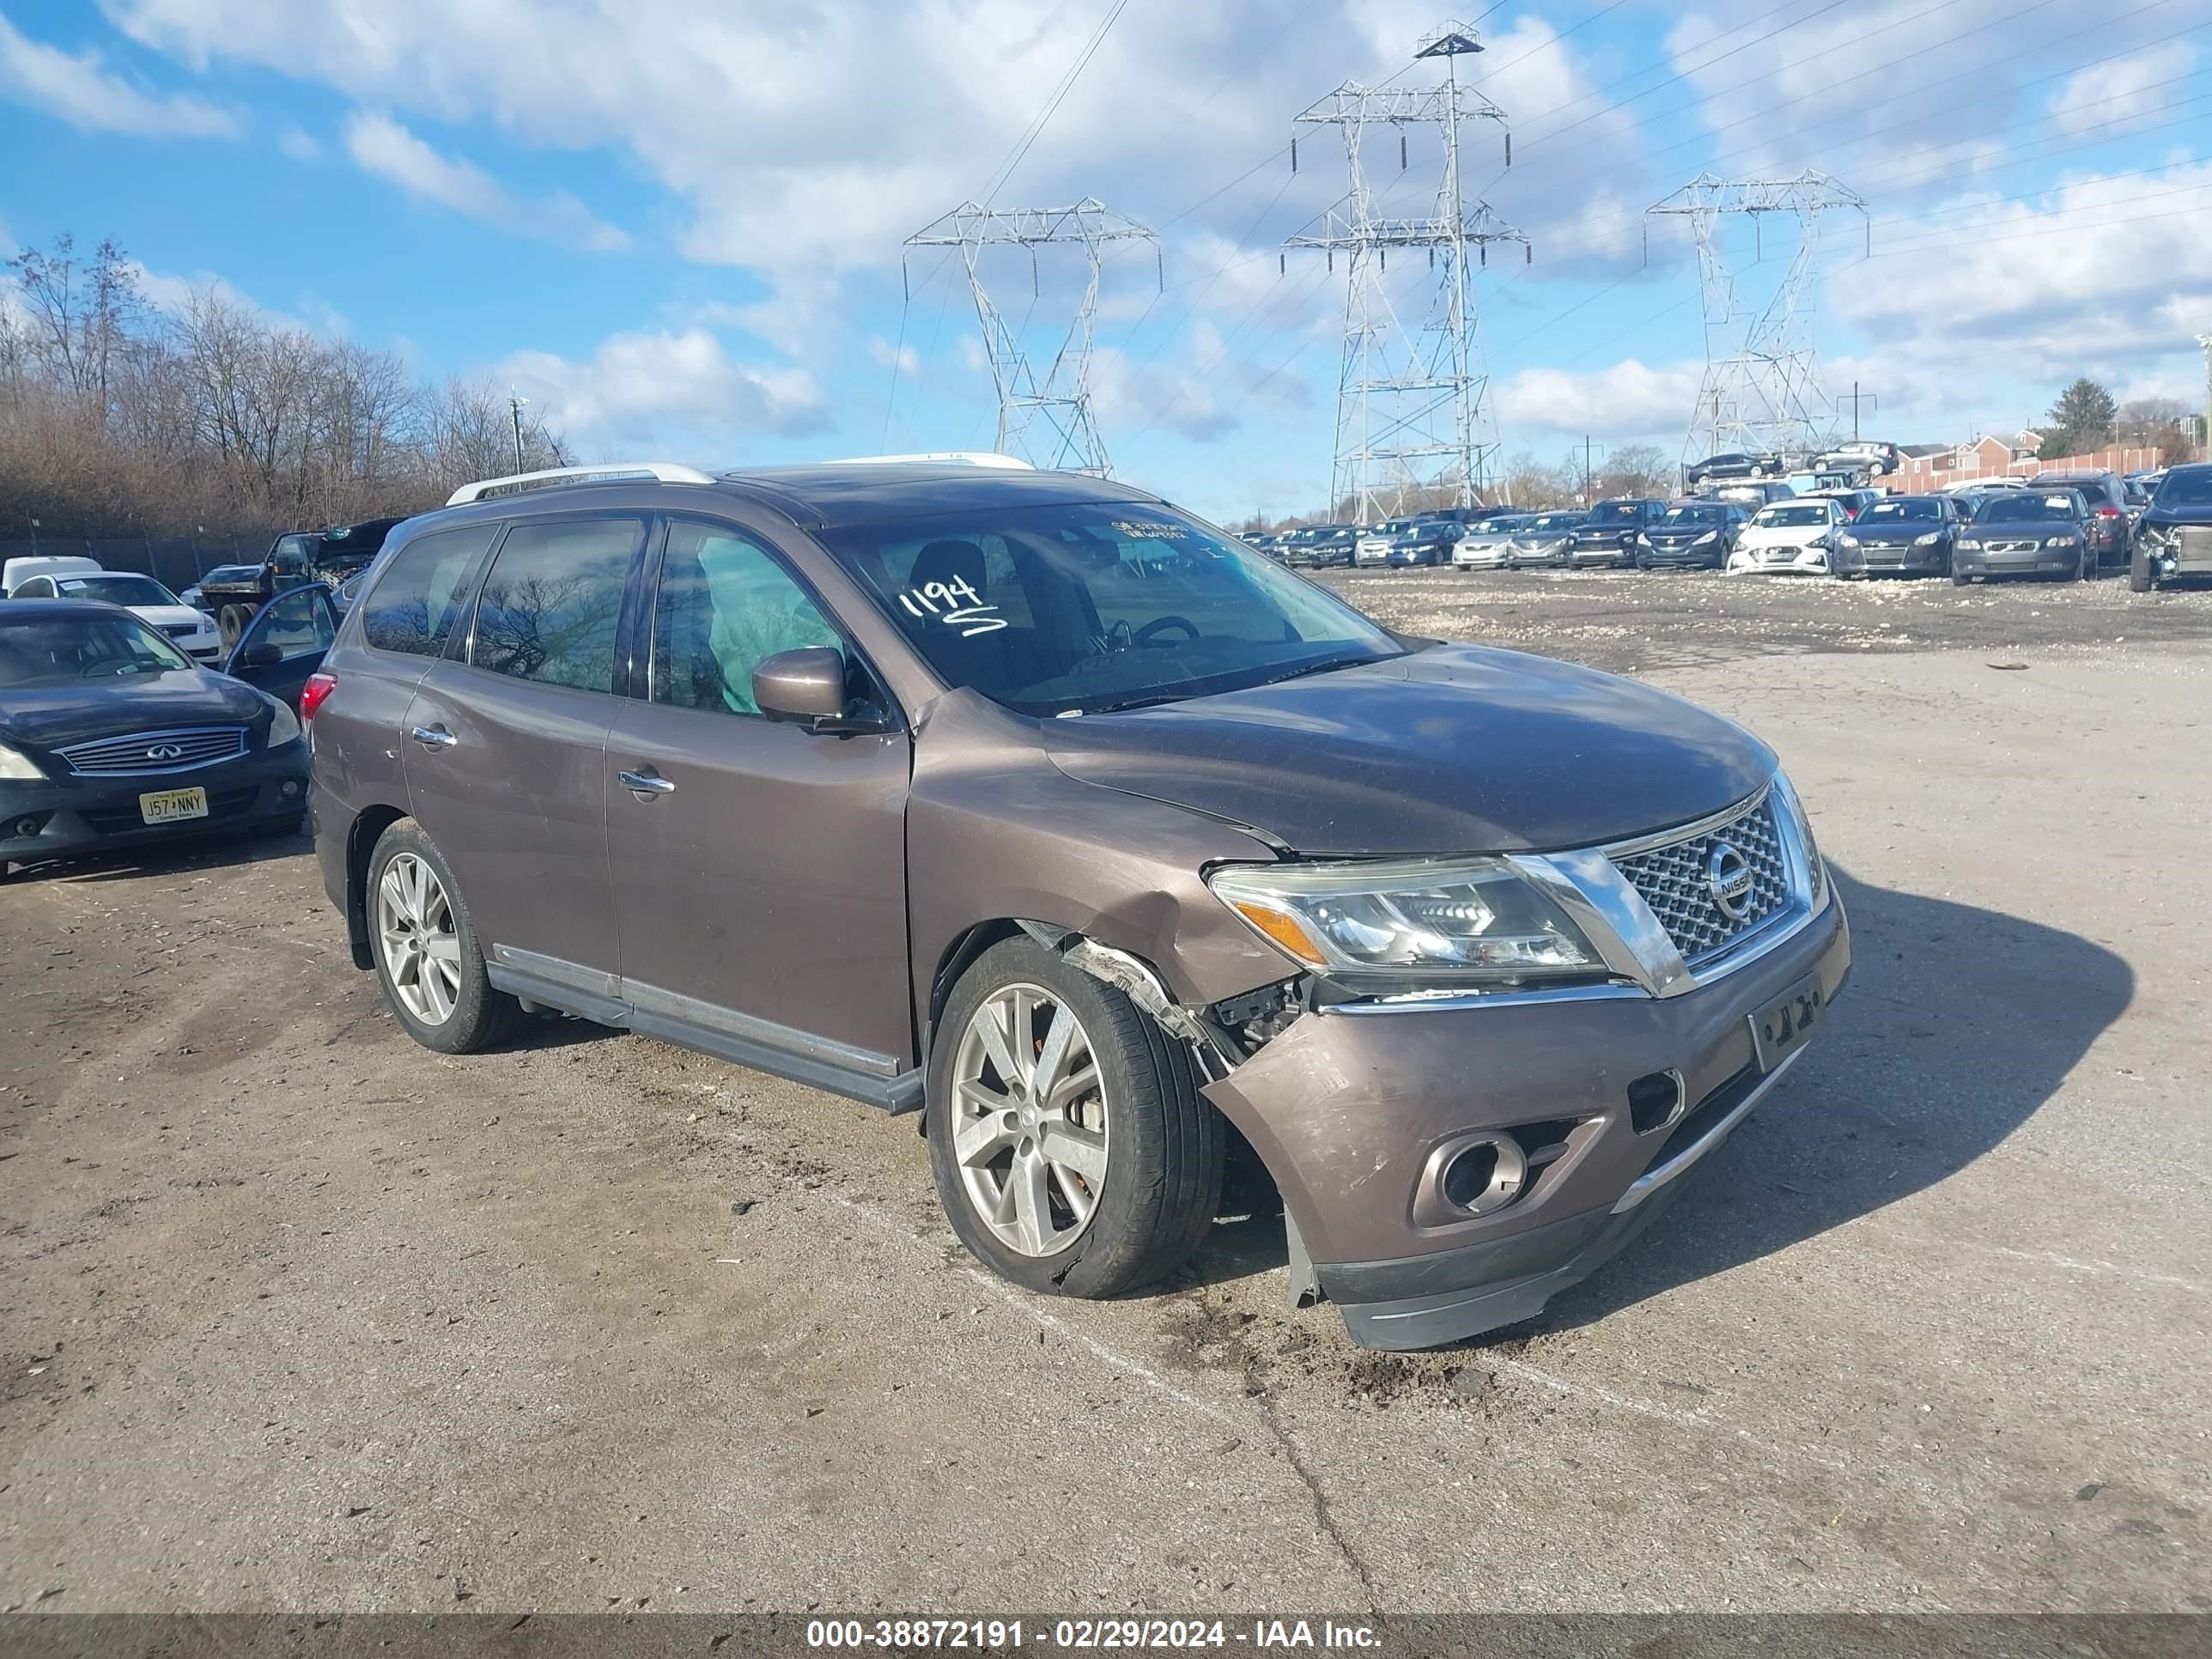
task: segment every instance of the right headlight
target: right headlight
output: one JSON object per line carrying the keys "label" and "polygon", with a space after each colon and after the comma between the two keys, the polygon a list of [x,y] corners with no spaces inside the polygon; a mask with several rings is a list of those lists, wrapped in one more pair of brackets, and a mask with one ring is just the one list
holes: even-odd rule
{"label": "right headlight", "polygon": [[1498,858],[1224,866],[1206,876],[1212,890],[1262,937],[1304,966],[1349,982],[1379,980],[1482,985],[1603,975],[1608,971],[1596,947],[1552,901]]}
{"label": "right headlight", "polygon": [[1807,814],[1786,775],[1777,770],[1769,794],[1789,830],[1793,830],[1805,860],[1812,906],[1816,911],[1826,899],[1827,873]]}
{"label": "right headlight", "polygon": [[1968,538],[1958,541],[1955,545],[1958,550],[1966,551],[1980,551],[1982,544],[1977,539]]}
{"label": "right headlight", "polygon": [[20,781],[42,781],[46,775],[27,756],[4,744],[0,744],[0,780]]}

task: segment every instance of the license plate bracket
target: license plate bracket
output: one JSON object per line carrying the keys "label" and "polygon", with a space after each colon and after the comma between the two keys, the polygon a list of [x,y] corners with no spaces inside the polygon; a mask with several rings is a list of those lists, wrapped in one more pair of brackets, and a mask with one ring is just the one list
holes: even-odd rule
{"label": "license plate bracket", "polygon": [[1819,975],[1808,975],[1749,1017],[1754,1048],[1762,1073],[1770,1073],[1825,1026],[1827,1008]]}
{"label": "license plate bracket", "polygon": [[139,797],[142,821],[150,827],[179,821],[204,818],[210,815],[207,796],[204,786],[143,793]]}

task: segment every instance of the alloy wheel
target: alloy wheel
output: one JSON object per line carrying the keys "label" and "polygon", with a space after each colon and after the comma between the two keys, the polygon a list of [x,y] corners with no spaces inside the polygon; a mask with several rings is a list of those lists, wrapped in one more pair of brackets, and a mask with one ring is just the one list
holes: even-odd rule
{"label": "alloy wheel", "polygon": [[378,886],[376,921],[386,970],[394,994],[411,1016],[428,1025],[442,1025],[453,1013],[460,987],[460,947],[450,900],[438,877],[428,862],[409,852],[392,857]]}
{"label": "alloy wheel", "polygon": [[1025,981],[995,989],[978,1007],[962,1034],[954,1060],[953,1146],[965,1194],[975,1212],[1001,1244],[1026,1257],[1050,1256],[1066,1249],[1089,1228],[1102,1193],[1109,1161],[1109,1109],[1097,1054],[1080,1020],[1053,992]]}

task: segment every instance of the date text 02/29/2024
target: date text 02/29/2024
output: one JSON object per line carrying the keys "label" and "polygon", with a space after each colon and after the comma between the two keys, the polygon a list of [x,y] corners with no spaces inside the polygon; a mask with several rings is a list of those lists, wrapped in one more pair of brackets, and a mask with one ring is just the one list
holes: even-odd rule
{"label": "date text 02/29/2024", "polygon": [[1244,1628],[1220,1620],[1090,1619],[1025,1621],[1016,1619],[908,1618],[892,1620],[813,1620],[805,1626],[808,1647],[831,1650],[938,1648],[1003,1650],[1036,1644],[1071,1650],[1222,1648],[1235,1644],[1261,1650],[1329,1649],[1359,1650],[1379,1646],[1379,1638],[1369,1626],[1336,1624],[1333,1620],[1255,1620]]}

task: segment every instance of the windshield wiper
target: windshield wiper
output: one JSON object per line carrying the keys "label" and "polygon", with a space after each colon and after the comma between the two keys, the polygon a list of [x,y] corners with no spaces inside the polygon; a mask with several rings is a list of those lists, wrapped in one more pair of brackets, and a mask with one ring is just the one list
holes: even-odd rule
{"label": "windshield wiper", "polygon": [[1329,658],[1301,664],[1257,682],[1261,686],[1276,684],[1306,676],[1364,665],[1377,659],[1368,656]]}
{"label": "windshield wiper", "polygon": [[1157,693],[1133,696],[1084,708],[1079,711],[1085,714],[1100,714],[1122,711],[1184,701],[1191,693]]}

